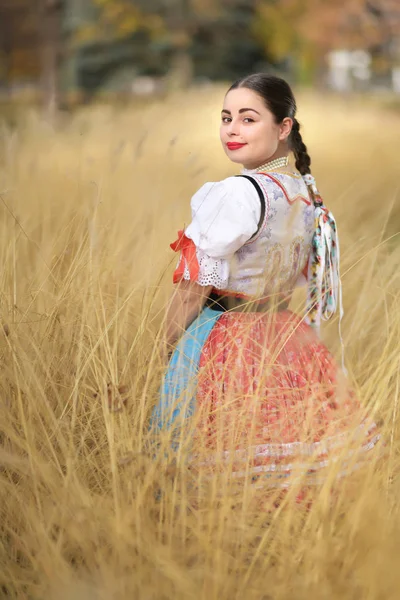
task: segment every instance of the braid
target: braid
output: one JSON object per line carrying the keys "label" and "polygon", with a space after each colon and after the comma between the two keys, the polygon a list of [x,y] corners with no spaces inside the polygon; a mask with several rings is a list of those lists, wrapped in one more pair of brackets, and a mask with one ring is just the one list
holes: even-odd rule
{"label": "braid", "polygon": [[295,164],[298,171],[303,175],[310,174],[311,172],[310,166],[311,162],[311,159],[307,151],[307,148],[303,141],[300,131],[300,124],[296,118],[293,118],[293,124],[291,134],[291,139],[292,149],[294,153],[296,160]]}

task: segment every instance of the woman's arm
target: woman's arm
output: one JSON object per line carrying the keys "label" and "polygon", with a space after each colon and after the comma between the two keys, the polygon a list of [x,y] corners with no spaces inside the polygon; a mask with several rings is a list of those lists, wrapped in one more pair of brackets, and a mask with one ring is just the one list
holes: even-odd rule
{"label": "woman's arm", "polygon": [[202,286],[194,282],[184,280],[176,285],[168,306],[165,328],[165,336],[167,347],[175,343],[185,330],[199,314],[212,290],[212,286]]}

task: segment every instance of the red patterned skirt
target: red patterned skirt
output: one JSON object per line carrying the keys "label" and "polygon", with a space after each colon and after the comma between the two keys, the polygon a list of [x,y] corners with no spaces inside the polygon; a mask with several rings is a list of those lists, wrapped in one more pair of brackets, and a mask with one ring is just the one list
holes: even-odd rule
{"label": "red patterned skirt", "polygon": [[285,487],[295,480],[307,485],[324,481],[330,467],[338,477],[354,471],[371,458],[380,438],[377,426],[366,414],[331,354],[310,327],[288,309],[274,313],[226,312],[217,321],[203,346],[197,383],[197,403],[193,458],[195,464],[214,473],[228,470],[238,479],[249,478],[258,484]]}

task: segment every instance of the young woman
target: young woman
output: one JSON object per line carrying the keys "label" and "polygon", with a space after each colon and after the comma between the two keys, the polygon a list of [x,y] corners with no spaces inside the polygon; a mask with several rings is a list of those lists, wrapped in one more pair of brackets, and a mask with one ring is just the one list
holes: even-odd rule
{"label": "young woman", "polygon": [[[170,247],[181,255],[174,276],[176,288],[169,306],[166,328],[167,343],[169,347],[179,341],[172,355],[152,421],[156,428],[173,431],[175,447],[181,448],[190,439],[189,464],[213,471],[230,468],[235,477],[248,477],[262,484],[286,486],[300,473],[308,483],[320,482],[331,463],[341,464],[337,474],[357,469],[377,444],[380,436],[374,423],[366,419],[334,359],[318,336],[320,321],[329,318],[340,304],[339,251],[335,220],[323,204],[310,171],[310,160],[296,117],[296,101],[289,86],[282,78],[256,73],[236,82],[227,92],[222,109],[220,135],[222,145],[229,159],[244,166],[241,174],[216,183],[207,183],[191,198],[192,222]],[[308,289],[306,315],[302,318],[287,309],[294,289],[305,283]],[[295,166],[289,160],[290,153],[294,154]],[[354,443],[361,451],[354,453]]]}

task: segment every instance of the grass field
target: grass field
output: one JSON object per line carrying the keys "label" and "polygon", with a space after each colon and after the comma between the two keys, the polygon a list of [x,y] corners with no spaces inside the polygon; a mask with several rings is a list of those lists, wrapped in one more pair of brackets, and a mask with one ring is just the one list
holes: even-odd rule
{"label": "grass field", "polygon": [[[395,475],[399,465],[400,433],[398,425],[400,310],[398,141],[400,137],[400,113],[354,100],[299,94],[299,116],[319,187],[337,220],[341,242],[345,313],[343,327],[348,373],[363,403],[377,415],[388,444],[388,459],[342,485],[334,505],[323,488],[307,513],[288,501],[272,514],[248,508],[246,488],[233,502],[216,499],[215,491],[194,505],[186,493],[187,476],[184,469],[172,475],[168,465],[147,456],[147,425],[162,371],[156,343],[175,260],[168,246],[184,223],[189,223],[189,198],[203,182],[221,179],[236,172],[219,147],[218,128],[223,89],[210,89],[174,96],[166,101],[128,108],[96,106],[64,118],[55,131],[28,111],[16,130],[2,126],[0,137],[0,421],[0,597],[48,600],[142,599],[273,600],[392,600],[399,598],[400,483]],[[324,328],[325,341],[337,352],[337,319]],[[107,400],[117,386],[125,386],[123,397],[113,397],[122,410],[110,413]]]}

